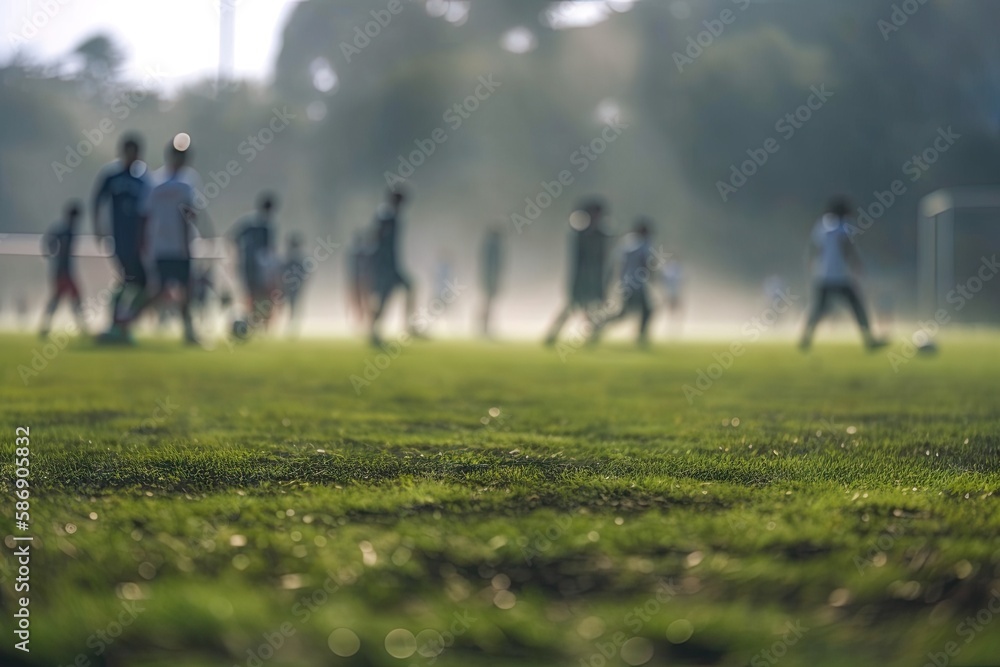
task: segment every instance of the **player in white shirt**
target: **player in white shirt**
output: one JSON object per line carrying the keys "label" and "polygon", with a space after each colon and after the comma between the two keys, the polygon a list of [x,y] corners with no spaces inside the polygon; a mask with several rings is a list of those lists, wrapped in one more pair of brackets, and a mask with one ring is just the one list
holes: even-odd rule
{"label": "player in white shirt", "polygon": [[814,300],[800,345],[803,350],[809,349],[816,326],[826,313],[831,297],[842,297],[851,308],[862,332],[865,344],[871,350],[887,344],[873,337],[870,328],[869,319],[861,299],[856,275],[862,270],[860,258],[848,232],[847,225],[852,216],[852,206],[846,198],[836,198],[813,228],[810,247],[810,264],[814,287]]}
{"label": "player in white shirt", "polygon": [[595,324],[591,337],[591,343],[596,342],[607,325],[617,322],[633,314],[639,317],[638,345],[645,347],[648,343],[648,325],[653,313],[653,309],[649,293],[649,283],[654,274],[654,256],[651,242],[652,222],[641,216],[636,222],[633,232],[625,237],[620,249],[621,255],[620,260],[621,274],[620,279],[614,288],[621,300],[618,312]]}
{"label": "player in white shirt", "polygon": [[172,286],[180,291],[179,301],[184,328],[185,343],[197,344],[197,340],[194,334],[190,310],[191,284],[191,255],[190,250],[196,216],[194,188],[184,176],[184,166],[189,154],[169,144],[166,150],[166,164],[159,179],[143,206],[143,221],[141,242],[145,256],[152,260],[157,276],[157,286],[129,318],[133,322],[144,309],[157,301]]}

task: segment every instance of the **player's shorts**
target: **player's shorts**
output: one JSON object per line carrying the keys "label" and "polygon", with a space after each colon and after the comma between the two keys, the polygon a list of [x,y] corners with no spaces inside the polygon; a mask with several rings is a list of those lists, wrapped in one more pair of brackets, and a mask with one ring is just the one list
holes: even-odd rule
{"label": "player's shorts", "polygon": [[185,288],[189,288],[191,280],[191,264],[190,259],[156,259],[156,265],[158,277],[161,288],[171,284],[176,284]]}
{"label": "player's shorts", "polygon": [[136,253],[116,253],[115,257],[118,262],[123,281],[129,284],[135,284],[141,286],[145,285],[147,281],[146,271],[140,255]]}
{"label": "player's shorts", "polygon": [[80,300],[80,294],[76,284],[73,278],[70,274],[57,274],[55,281],[56,296],[68,296],[74,300]]}

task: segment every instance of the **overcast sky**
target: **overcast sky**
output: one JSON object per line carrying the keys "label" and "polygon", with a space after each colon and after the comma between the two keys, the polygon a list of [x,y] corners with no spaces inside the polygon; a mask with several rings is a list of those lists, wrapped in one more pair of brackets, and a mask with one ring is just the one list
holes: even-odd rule
{"label": "overcast sky", "polygon": [[[0,0],[0,61],[7,61],[19,46],[32,60],[53,60],[69,52],[84,39],[99,32],[110,33],[127,52],[126,77],[138,81],[144,80],[151,69],[162,73],[163,87],[168,90],[206,76],[214,77],[217,68],[219,21],[218,0]],[[296,3],[292,0],[227,0],[236,4],[235,72],[242,78],[264,79],[271,76],[271,67],[280,48],[281,27]]]}

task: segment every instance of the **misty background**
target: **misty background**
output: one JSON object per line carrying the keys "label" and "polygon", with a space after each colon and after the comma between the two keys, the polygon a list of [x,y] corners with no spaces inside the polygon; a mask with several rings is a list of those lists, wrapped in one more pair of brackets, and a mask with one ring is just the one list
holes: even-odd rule
{"label": "misty background", "polygon": [[[251,50],[260,33],[242,29],[241,12],[259,0],[235,0],[231,10],[206,0],[168,5],[196,30],[175,30],[156,57],[137,66],[130,55],[141,38],[113,20],[74,42],[39,50],[47,26],[26,27],[46,3],[28,2],[1,27],[8,55],[0,67],[0,235],[45,231],[72,197],[88,201],[100,167],[114,158],[121,133],[137,130],[146,138],[145,159],[157,169],[165,143],[179,131],[192,135],[193,163],[203,182],[210,233],[223,234],[265,188],[280,194],[279,232],[302,232],[309,252],[328,238],[341,247],[312,274],[304,295],[312,330],[341,331],[346,327],[346,252],[354,234],[368,226],[391,173],[440,127],[447,137],[405,181],[414,198],[405,211],[401,254],[424,303],[433,297],[436,266],[446,257],[465,292],[436,328],[443,333],[469,334],[479,302],[477,261],[485,230],[494,223],[506,226],[507,262],[497,313],[499,332],[539,335],[565,299],[568,218],[578,200],[599,193],[610,205],[609,231],[624,234],[639,214],[656,221],[654,241],[683,262],[690,325],[744,321],[765,307],[763,281],[776,273],[806,302],[804,251],[810,230],[831,194],[846,193],[866,209],[899,178],[906,190],[857,241],[867,264],[866,296],[875,306],[906,315],[915,302],[917,204],[922,196],[943,187],[997,184],[1000,177],[1000,4],[986,0],[918,2],[787,0],[591,2],[399,0],[315,0],[287,4],[267,27],[276,37],[265,76],[248,76],[232,67],[223,48],[221,82],[212,73],[220,63],[205,55],[205,74],[179,83],[168,75],[178,53],[195,48],[217,55],[220,17],[235,10],[235,48]],[[19,297],[32,302],[32,327],[46,289],[46,264],[39,258],[0,255],[0,320],[7,321]],[[960,212],[955,277],[964,281],[1000,243],[997,211]],[[724,201],[719,186],[771,137],[780,148]],[[516,220],[562,170],[571,171],[572,181],[527,227]],[[78,262],[85,297],[109,284],[109,261],[86,257]],[[444,114],[476,92],[482,77],[500,85],[454,128]],[[790,134],[778,122],[804,104],[816,88],[833,94]],[[964,321],[994,321],[1000,299],[992,288],[970,302]],[[925,170],[906,166],[949,128],[958,138]],[[582,172],[578,150],[598,138],[609,123],[623,130]],[[277,114],[291,121],[260,151],[246,146]],[[221,177],[233,161],[240,173]],[[81,232],[94,231],[88,214]]]}

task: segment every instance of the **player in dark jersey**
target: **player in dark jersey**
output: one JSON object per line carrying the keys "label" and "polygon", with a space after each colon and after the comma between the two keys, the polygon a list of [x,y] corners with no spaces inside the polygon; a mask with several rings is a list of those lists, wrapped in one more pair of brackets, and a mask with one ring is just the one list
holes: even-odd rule
{"label": "player in dark jersey", "polygon": [[607,271],[609,235],[601,228],[605,207],[601,200],[593,199],[586,202],[571,215],[570,224],[574,231],[571,242],[571,260],[568,303],[556,318],[545,340],[546,345],[555,345],[560,332],[571,315],[582,310],[587,316],[592,329],[596,324],[595,311],[603,307],[608,275]]}
{"label": "player in dark jersey", "polygon": [[235,224],[230,236],[237,249],[238,267],[247,300],[248,316],[254,315],[266,323],[270,320],[274,304],[270,302],[273,281],[269,271],[274,257],[274,241],[273,214],[277,207],[277,197],[271,193],[265,192],[259,195],[255,212],[246,215]]}
{"label": "player in dark jersey", "polygon": [[100,221],[101,208],[107,200],[110,205],[111,237],[114,243],[114,253],[116,268],[122,282],[112,301],[112,331],[118,330],[143,296],[146,288],[147,278],[140,252],[141,207],[149,193],[150,185],[146,165],[140,161],[141,149],[141,139],[136,135],[130,134],[123,138],[120,151],[120,160],[106,167],[98,179],[93,198],[93,217],[96,234],[106,238],[109,234]]}
{"label": "player in dark jersey", "polygon": [[297,335],[300,325],[301,310],[300,305],[300,298],[304,285],[309,273],[305,263],[306,258],[303,248],[303,241],[300,234],[291,234],[287,240],[287,253],[281,267],[281,283],[289,308],[288,332],[292,335]]}
{"label": "player in dark jersey", "polygon": [[53,292],[44,312],[40,332],[41,338],[46,338],[50,332],[52,318],[64,296],[69,298],[81,333],[86,334],[86,327],[81,304],[81,297],[74,274],[73,250],[76,234],[76,228],[81,210],[80,202],[72,201],[66,207],[64,220],[56,224],[43,238],[43,253],[51,258],[53,286]]}
{"label": "player in dark jersey", "polygon": [[480,281],[484,296],[484,301],[480,319],[482,336],[489,338],[493,336],[490,326],[494,302],[498,293],[503,266],[503,229],[501,225],[494,225],[488,230],[481,249],[480,264]]}
{"label": "player in dark jersey", "polygon": [[415,310],[415,295],[412,282],[399,266],[398,255],[398,231],[401,208],[407,197],[401,189],[391,189],[387,196],[387,202],[380,206],[376,214],[374,246],[368,263],[371,273],[371,287],[375,302],[372,313],[370,334],[372,345],[381,346],[378,328],[388,300],[397,287],[401,287],[406,293],[406,311],[409,333],[414,337],[423,337],[423,332],[416,330],[413,324],[413,317]]}

